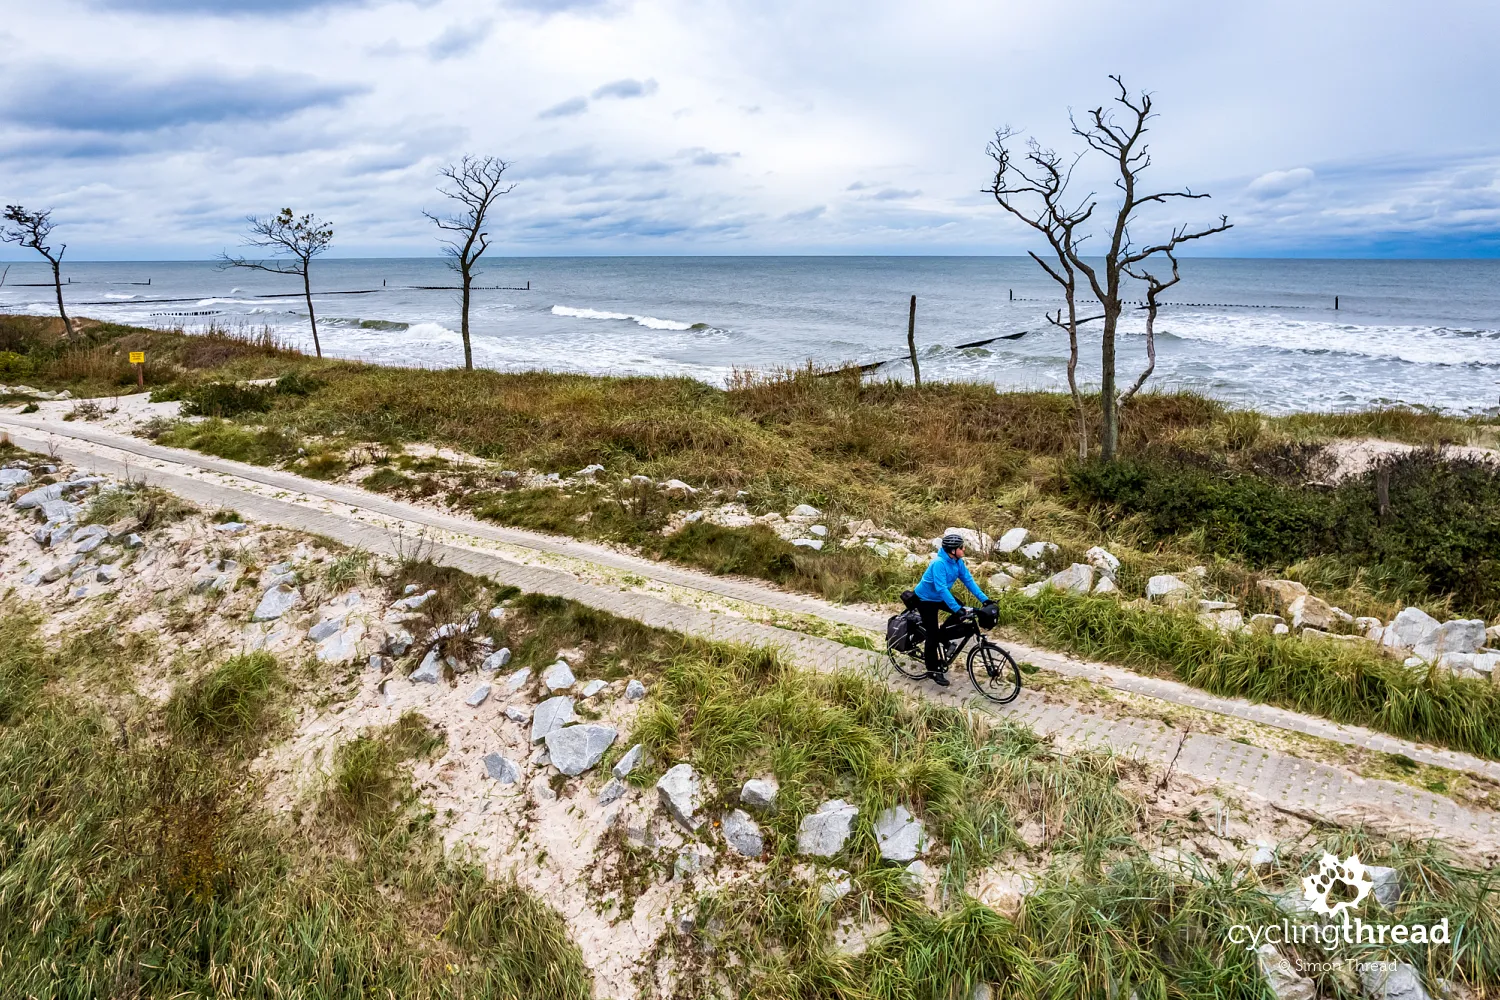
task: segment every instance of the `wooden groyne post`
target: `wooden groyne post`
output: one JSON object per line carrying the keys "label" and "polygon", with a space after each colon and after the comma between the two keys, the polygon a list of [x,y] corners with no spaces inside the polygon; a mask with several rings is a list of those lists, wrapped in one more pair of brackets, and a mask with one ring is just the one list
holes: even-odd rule
{"label": "wooden groyne post", "polygon": [[911,365],[913,369],[915,386],[920,389],[920,372],[914,335],[917,298],[914,293],[910,298],[908,330],[908,343]]}

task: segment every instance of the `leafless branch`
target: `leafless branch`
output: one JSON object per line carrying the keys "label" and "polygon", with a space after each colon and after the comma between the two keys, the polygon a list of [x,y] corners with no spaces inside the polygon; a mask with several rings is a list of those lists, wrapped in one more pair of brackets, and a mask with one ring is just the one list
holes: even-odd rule
{"label": "leafless branch", "polygon": [[0,228],[0,242],[15,243],[23,248],[35,250],[47,260],[53,273],[57,304],[67,339],[72,339],[75,331],[65,309],[60,271],[61,263],[66,250],[66,244],[62,244],[54,253],[49,241],[55,225],[51,220],[51,209],[30,212],[20,205],[7,205],[3,217],[4,226]]}
{"label": "leafless branch", "polygon": [[462,305],[461,332],[467,368],[473,368],[469,324],[469,313],[471,286],[476,263],[489,247],[489,234],[484,231],[488,216],[498,198],[513,191],[516,185],[503,183],[503,175],[511,164],[496,157],[475,157],[466,154],[457,164],[450,164],[439,172],[450,183],[438,191],[457,205],[458,215],[440,216],[424,210],[423,214],[443,232],[457,235],[440,240],[443,254],[449,258],[449,265],[462,278]]}
{"label": "leafless branch", "polygon": [[221,252],[218,259],[220,268],[234,267],[302,277],[304,292],[316,354],[322,357],[310,284],[310,268],[312,260],[326,251],[332,242],[334,231],[331,224],[309,213],[297,217],[290,208],[283,208],[279,213],[265,219],[253,215],[246,218],[251,232],[242,241],[243,246],[269,250],[272,258],[256,260]]}

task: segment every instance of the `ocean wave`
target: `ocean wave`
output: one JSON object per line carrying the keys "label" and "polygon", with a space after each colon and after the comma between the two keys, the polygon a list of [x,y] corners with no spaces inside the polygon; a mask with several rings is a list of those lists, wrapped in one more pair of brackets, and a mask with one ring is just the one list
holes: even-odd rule
{"label": "ocean wave", "polygon": [[334,317],[321,320],[331,326],[391,332],[407,331],[412,325],[404,322],[378,319],[366,319],[354,317]]}
{"label": "ocean wave", "polygon": [[[1500,364],[1493,349],[1497,331],[1451,328],[1440,326],[1404,326],[1377,324],[1354,324],[1284,318],[1273,314],[1251,317],[1204,314],[1179,315],[1158,320],[1157,339],[1204,343],[1241,350],[1259,348],[1315,355],[1341,355],[1427,366],[1493,367]],[[1138,320],[1122,326],[1122,332],[1139,336],[1144,333],[1143,321]]]}
{"label": "ocean wave", "polygon": [[104,299],[127,301],[137,298],[136,294],[121,293],[104,293]]}
{"label": "ocean wave", "polygon": [[550,311],[554,315],[573,318],[624,321],[632,321],[639,325],[648,329],[667,331],[684,331],[708,328],[706,324],[693,324],[648,316],[602,311],[593,309],[554,305]]}

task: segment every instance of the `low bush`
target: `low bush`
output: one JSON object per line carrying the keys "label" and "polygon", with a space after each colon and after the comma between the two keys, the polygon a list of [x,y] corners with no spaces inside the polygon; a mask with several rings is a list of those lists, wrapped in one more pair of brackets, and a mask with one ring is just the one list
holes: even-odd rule
{"label": "low bush", "polygon": [[220,418],[229,418],[248,413],[264,413],[270,409],[275,395],[274,390],[256,386],[249,386],[228,382],[214,381],[191,387],[182,393],[183,406],[181,412],[187,416],[206,416]]}
{"label": "low bush", "polygon": [[266,652],[253,652],[232,657],[194,681],[175,690],[166,707],[165,714],[169,728],[178,735],[205,742],[223,743],[245,739],[258,731],[280,671],[276,658]]}
{"label": "low bush", "polygon": [[296,439],[274,429],[250,429],[215,418],[196,424],[184,421],[175,424],[158,434],[156,441],[162,445],[192,449],[220,457],[260,465],[271,465],[295,457],[300,444]]}
{"label": "low bush", "polygon": [[410,760],[429,756],[445,745],[446,739],[425,717],[414,711],[407,711],[394,723],[341,744],[334,753],[333,772],[324,795],[324,805],[331,815],[345,823],[361,823],[377,829],[389,820],[394,810],[412,798],[410,782],[399,770],[400,765]]}

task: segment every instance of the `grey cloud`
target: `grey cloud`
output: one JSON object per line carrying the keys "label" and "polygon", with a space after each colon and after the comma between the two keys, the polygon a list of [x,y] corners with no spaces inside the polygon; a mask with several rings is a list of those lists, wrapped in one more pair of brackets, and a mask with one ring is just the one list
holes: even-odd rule
{"label": "grey cloud", "polygon": [[734,159],[739,158],[741,154],[737,152],[727,153],[716,152],[700,147],[684,150],[680,155],[689,157],[692,164],[698,166],[720,166],[728,164]]}
{"label": "grey cloud", "polygon": [[628,78],[615,81],[602,85],[592,92],[593,99],[611,98],[626,99],[644,97],[654,93],[659,88],[655,78],[642,81]]}
{"label": "grey cloud", "polygon": [[528,10],[543,14],[554,14],[575,11],[584,11],[605,6],[605,0],[509,0],[507,5],[513,8]]}
{"label": "grey cloud", "polygon": [[98,6],[161,15],[198,14],[225,17],[272,17],[326,8],[364,6],[368,0],[94,0]]}
{"label": "grey cloud", "polygon": [[1311,183],[1315,178],[1314,170],[1303,167],[1286,170],[1272,171],[1261,175],[1250,183],[1247,190],[1252,197],[1263,199],[1273,199],[1283,197]]}
{"label": "grey cloud", "polygon": [[865,182],[861,181],[857,181],[850,184],[845,190],[850,191],[858,191],[863,190],[871,186]]}
{"label": "grey cloud", "polygon": [[541,119],[546,119],[566,117],[577,115],[586,111],[588,107],[588,100],[582,97],[574,97],[546,109],[539,113],[537,117]]}
{"label": "grey cloud", "polygon": [[237,77],[203,72],[154,81],[135,80],[95,71],[73,71],[50,75],[26,73],[19,85],[13,83],[0,101],[0,119],[33,128],[108,133],[148,132],[171,127],[227,121],[262,121],[282,119],[309,108],[338,105],[366,88],[345,84],[326,83],[304,75],[261,73]]}
{"label": "grey cloud", "polygon": [[884,188],[870,197],[876,200],[882,201],[899,200],[913,198],[922,194],[921,190],[912,190],[892,188]]}
{"label": "grey cloud", "polygon": [[492,31],[492,22],[486,20],[471,24],[452,24],[426,46],[430,58],[440,61],[468,54],[484,42]]}
{"label": "grey cloud", "polygon": [[781,217],[781,221],[788,222],[807,222],[815,220],[825,214],[826,210],[826,205],[819,205],[797,212],[789,213]]}

